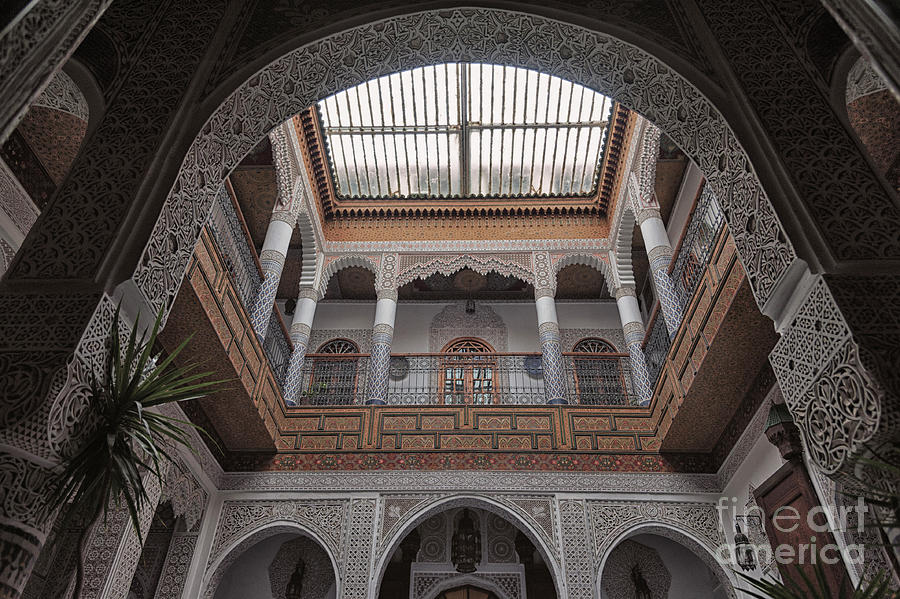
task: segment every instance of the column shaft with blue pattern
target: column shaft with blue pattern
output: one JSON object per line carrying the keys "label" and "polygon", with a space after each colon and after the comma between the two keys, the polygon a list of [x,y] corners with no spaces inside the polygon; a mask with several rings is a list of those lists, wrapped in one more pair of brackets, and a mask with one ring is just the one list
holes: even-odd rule
{"label": "column shaft with blue pattern", "polygon": [[397,305],[397,289],[378,289],[373,331],[371,355],[369,362],[369,374],[366,405],[385,405],[387,402],[391,349]]}
{"label": "column shaft with blue pattern", "polygon": [[294,226],[296,222],[296,215],[286,211],[277,211],[272,214],[260,256],[260,261],[263,272],[263,278],[256,298],[250,310],[250,318],[253,329],[260,340],[264,339],[273,308],[276,294]]}
{"label": "column shaft with blue pattern", "polygon": [[565,382],[564,364],[561,348],[561,338],[555,304],[553,289],[535,289],[535,301],[542,355],[542,365],[545,396],[548,404],[567,404]]}
{"label": "column shaft with blue pattern", "polygon": [[669,275],[669,268],[672,257],[672,249],[664,225],[657,209],[653,208],[648,208],[640,211],[637,217],[648,254],[650,268],[657,293],[666,327],[670,339],[674,338],[682,319],[682,308],[673,282]]}
{"label": "column shaft with blue pattern", "polygon": [[648,405],[652,397],[652,391],[646,359],[641,346],[644,338],[645,330],[638,304],[634,287],[624,286],[616,290],[615,296],[623,329],[626,345],[629,353],[634,389],[639,405]]}
{"label": "column shaft with blue pattern", "polygon": [[302,287],[299,293],[290,331],[291,340],[294,347],[285,377],[284,388],[284,396],[287,406],[294,406],[302,404],[300,396],[302,372],[309,341],[319,294],[315,289],[308,287]]}

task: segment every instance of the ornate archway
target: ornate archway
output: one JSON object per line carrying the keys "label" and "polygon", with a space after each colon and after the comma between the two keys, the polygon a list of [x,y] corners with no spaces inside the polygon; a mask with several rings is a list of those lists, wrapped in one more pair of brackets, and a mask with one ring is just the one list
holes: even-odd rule
{"label": "ornate archway", "polygon": [[249,549],[264,540],[283,533],[294,533],[310,539],[327,555],[334,574],[337,587],[337,596],[341,597],[342,583],[342,570],[338,567],[333,548],[312,530],[296,522],[286,521],[272,521],[248,531],[236,538],[214,555],[203,576],[201,595],[204,599],[212,599],[215,595],[218,587],[223,577],[236,560]]}
{"label": "ornate archway", "polygon": [[509,501],[502,502],[485,496],[471,495],[453,495],[434,499],[422,501],[410,507],[398,517],[393,517],[394,523],[384,536],[379,536],[379,542],[375,557],[375,567],[372,580],[376,583],[372,585],[369,597],[373,599],[377,597],[387,565],[392,555],[404,538],[417,526],[434,515],[453,508],[464,507],[479,508],[502,517],[512,524],[530,540],[541,555],[551,573],[558,597],[565,597],[562,591],[564,584],[555,539],[551,537],[554,533],[538,526],[524,508]]}
{"label": "ornate archway", "polygon": [[526,67],[558,75],[616,99],[656,123],[700,166],[724,207],[755,294],[761,304],[766,302],[796,256],[741,145],[719,111],[697,88],[656,57],[611,36],[534,15],[494,9],[454,9],[401,16],[347,30],[295,50],[268,65],[259,74],[240,86],[214,113],[192,145],[133,278],[151,305],[171,305],[200,230],[198,221],[184,214],[206,214],[224,173],[230,172],[265,133],[316,101],[339,90],[391,72],[438,62],[475,61]]}

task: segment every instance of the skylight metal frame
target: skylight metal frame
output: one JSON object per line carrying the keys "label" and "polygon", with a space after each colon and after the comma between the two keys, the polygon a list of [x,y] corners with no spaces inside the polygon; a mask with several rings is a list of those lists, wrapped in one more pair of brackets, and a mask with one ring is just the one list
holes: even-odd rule
{"label": "skylight metal frame", "polygon": [[[556,77],[519,68],[477,63],[450,63],[423,67],[371,80],[322,100],[316,107],[336,194],[340,200],[371,199],[568,198],[589,198],[597,196],[601,170],[609,149],[610,120],[615,112],[614,101],[582,86]],[[434,102],[408,102],[408,90],[394,91],[395,82],[412,85],[414,101],[418,76],[422,92],[433,91]],[[567,160],[573,130],[576,154],[581,146],[582,133],[587,133],[586,149],[596,143],[595,157]],[[491,93],[475,97],[470,91],[473,67],[479,70],[478,82],[482,91],[486,86],[485,73],[489,73]],[[520,175],[514,176],[517,143],[525,154],[531,150],[528,177],[524,176],[527,161],[522,157]],[[487,187],[472,184],[473,164],[489,177]],[[500,122],[495,122],[495,90],[498,68],[500,72]],[[561,178],[555,192],[542,191],[550,153],[548,190],[554,190],[554,177]],[[529,93],[539,95],[545,93],[543,120],[538,120],[542,102],[539,97],[529,104]],[[555,121],[550,120],[553,83],[557,85]],[[563,132],[565,136],[561,167],[557,168],[557,154]],[[490,101],[487,113],[490,122],[476,121],[471,117],[485,114],[484,101]],[[588,117],[595,116],[598,97],[602,119],[581,118],[586,108]],[[373,105],[373,87],[383,94],[387,87],[387,103],[381,95]],[[512,72],[513,103],[505,101]],[[573,120],[573,105],[577,90],[580,104]],[[455,144],[457,151],[457,175],[451,158]],[[499,154],[495,163],[495,134],[499,134]],[[407,189],[417,193],[399,194],[404,177]],[[494,174],[499,173],[498,191],[494,192]],[[355,96],[356,124],[350,96]],[[394,161],[392,168],[388,146],[392,146]],[[450,70],[455,69],[457,78],[451,83]],[[447,85],[443,97],[438,84]],[[473,99],[482,104],[473,111]],[[532,123],[526,111],[533,107]],[[348,159],[347,145],[352,153],[352,164]],[[590,94],[590,105],[585,104],[585,94]],[[338,162],[343,166],[343,187]],[[566,87],[568,104],[563,108]],[[477,146],[478,157],[473,154],[473,144]],[[364,123],[364,108],[370,122]],[[527,179],[531,189],[522,189]],[[525,90],[518,96],[520,82]],[[487,161],[481,161],[487,147]],[[445,78],[438,82],[441,69]],[[411,113],[413,123],[405,122]],[[512,150],[503,151],[508,142]],[[529,85],[533,77],[538,85]],[[505,121],[507,111],[512,122]],[[420,141],[427,151],[421,152]]]}

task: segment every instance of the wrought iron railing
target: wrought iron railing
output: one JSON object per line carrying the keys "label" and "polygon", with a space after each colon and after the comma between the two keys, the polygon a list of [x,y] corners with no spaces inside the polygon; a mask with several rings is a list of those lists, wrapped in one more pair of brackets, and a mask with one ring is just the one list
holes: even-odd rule
{"label": "wrought iron railing", "polygon": [[[679,303],[686,309],[693,297],[708,265],[712,251],[725,225],[724,216],[709,186],[705,186],[680,243],[670,273]],[[657,301],[650,320],[643,346],[651,385],[655,385],[661,372],[671,344],[671,340]]]}
{"label": "wrought iron railing", "polygon": [[217,195],[209,221],[209,227],[220,250],[233,283],[245,307],[249,309],[255,299],[262,280],[260,269],[252,249],[250,240],[242,222],[235,209],[228,191],[223,186]]}
{"label": "wrought iron railing", "polygon": [[263,343],[263,349],[269,361],[272,370],[279,385],[283,389],[287,368],[289,364],[292,351],[292,347],[287,338],[283,329],[279,315],[273,309],[273,313],[270,317],[265,337]]}
{"label": "wrought iron railing", "polygon": [[645,338],[646,342],[643,349],[648,369],[649,378],[651,385],[655,385],[661,372],[672,341],[669,336],[665,321],[657,303],[656,308],[652,314],[647,334]]}
{"label": "wrought iron railing", "polygon": [[[539,353],[487,353],[445,354],[432,353],[428,354],[397,354],[392,356],[388,386],[388,403],[396,405],[503,405],[546,404],[541,357]],[[585,405],[634,405],[629,361],[627,354],[565,353],[564,358],[565,391],[569,402]],[[298,405],[352,405],[365,403],[370,357],[366,354],[307,354],[302,371]]]}
{"label": "wrought iron railing", "polygon": [[724,216],[710,187],[705,185],[681,242],[670,275],[674,284],[681,305],[686,307],[690,302],[706,268],[714,245],[725,223]]}

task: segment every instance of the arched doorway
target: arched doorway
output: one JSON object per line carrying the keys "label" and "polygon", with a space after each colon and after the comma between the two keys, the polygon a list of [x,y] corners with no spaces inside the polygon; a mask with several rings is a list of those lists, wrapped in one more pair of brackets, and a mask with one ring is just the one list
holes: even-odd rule
{"label": "arched doorway", "polygon": [[[407,597],[414,599],[435,599],[443,592],[470,586],[492,592],[499,599],[521,596],[555,599],[562,596],[562,573],[551,549],[552,542],[545,529],[535,526],[515,509],[491,499],[475,496],[450,496],[434,502],[404,517],[404,522],[395,525],[376,564],[375,579],[378,583],[373,597],[380,599]],[[474,559],[475,571],[463,572],[458,569],[460,560],[454,561],[454,533],[462,527],[465,514],[472,520],[474,529],[481,540],[479,556]]]}
{"label": "arched doorway", "polygon": [[493,348],[486,341],[473,337],[454,339],[443,348],[441,360],[441,402],[445,404],[466,404],[483,405],[497,403],[498,397],[496,374],[497,366]]}
{"label": "arched doorway", "polygon": [[577,395],[581,405],[626,405],[628,401],[628,386],[616,348],[604,339],[591,337],[578,341],[573,348],[574,376]]}
{"label": "arched doorway", "polygon": [[358,382],[359,346],[351,340],[343,338],[335,338],[321,345],[312,359],[311,373],[308,387],[306,391],[304,405],[348,405],[354,403]]}
{"label": "arched doorway", "polygon": [[436,599],[498,599],[498,597],[492,592],[470,585],[456,588],[445,591],[439,594]]}

